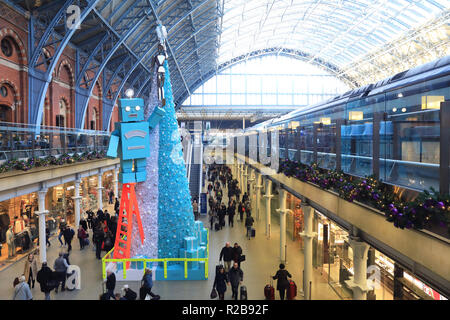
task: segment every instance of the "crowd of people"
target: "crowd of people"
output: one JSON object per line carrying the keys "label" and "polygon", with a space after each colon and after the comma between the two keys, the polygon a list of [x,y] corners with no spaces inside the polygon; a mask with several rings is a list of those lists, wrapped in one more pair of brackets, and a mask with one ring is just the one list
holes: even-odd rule
{"label": "crowd of people", "polygon": [[[245,226],[247,229],[247,235],[248,239],[251,239],[251,232],[254,220],[251,214],[251,202],[249,196],[246,191],[240,198],[242,192],[239,187],[238,181],[232,177],[231,169],[224,165],[211,164],[209,168],[208,173],[208,184],[207,188],[208,192],[209,215],[210,229],[218,231],[225,227],[226,223],[226,217],[228,217],[228,227],[234,227],[234,217],[238,213],[240,222],[245,222]],[[228,192],[228,203],[223,203],[223,188],[226,188]]]}
{"label": "crowd of people", "polygon": [[[54,290],[55,293],[66,290],[67,271],[70,265],[69,256],[72,250],[72,241],[75,236],[75,232],[72,227],[68,225],[66,221],[62,219],[59,224],[58,242],[59,240],[61,250],[54,262],[52,270],[46,261],[39,263],[38,256],[33,253],[29,254],[25,262],[23,274],[15,278],[13,283],[14,287],[13,300],[29,300],[33,299],[31,289],[34,288],[36,280],[38,282],[46,300],[50,300],[50,292]],[[115,213],[111,214],[107,210],[98,209],[95,214],[90,208],[81,216],[78,229],[76,235],[79,241],[79,249],[83,250],[90,245],[89,234],[92,234],[93,249],[97,259],[101,259],[102,250],[108,252],[114,247],[120,203],[117,197],[115,198],[114,209]],[[49,240],[50,234],[49,229],[46,227],[46,246],[52,246]],[[109,192],[109,203],[112,204],[112,199],[113,193]],[[37,269],[41,266],[40,270]]]}

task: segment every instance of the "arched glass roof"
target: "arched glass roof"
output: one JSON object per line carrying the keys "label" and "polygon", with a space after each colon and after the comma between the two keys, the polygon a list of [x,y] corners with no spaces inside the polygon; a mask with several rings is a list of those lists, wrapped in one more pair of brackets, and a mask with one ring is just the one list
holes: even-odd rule
{"label": "arched glass roof", "polygon": [[224,0],[224,13],[218,60],[219,64],[238,56],[257,50],[273,47],[299,49],[311,55],[309,61],[319,58],[341,68],[345,68],[358,58],[400,36],[407,31],[416,27],[437,16],[444,10],[450,6],[450,1],[444,0],[415,1],[411,0],[316,0],[312,1],[298,0]]}
{"label": "arched glass roof", "polygon": [[[158,41],[155,30],[158,22],[162,23],[168,30],[167,46],[175,104],[179,107],[183,101],[208,80],[230,66],[257,56],[277,54],[291,56],[320,67],[335,75],[351,87],[357,87],[369,81],[373,83],[390,75],[450,54],[450,0],[76,0],[53,1],[3,0],[29,16],[32,21],[34,39],[30,48],[30,69],[38,69],[47,64],[45,78],[50,79],[58,60],[67,45],[77,52],[78,70],[75,76],[77,92],[85,91],[84,96],[88,97],[98,79],[103,79],[102,89],[112,97],[109,108],[104,108],[104,118],[108,117],[117,98],[128,88],[132,87],[138,95],[146,97],[150,91],[149,81]],[[71,20],[70,6],[75,2],[81,11],[79,29],[66,26]],[[81,120],[87,104],[84,97],[76,117]],[[47,89],[39,91],[37,101],[42,101]],[[51,52],[50,57],[44,57],[43,52]]]}

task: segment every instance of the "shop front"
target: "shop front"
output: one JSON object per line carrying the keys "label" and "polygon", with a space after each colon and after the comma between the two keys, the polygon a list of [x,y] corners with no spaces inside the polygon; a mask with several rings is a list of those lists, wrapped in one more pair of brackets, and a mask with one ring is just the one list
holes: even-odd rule
{"label": "shop front", "polygon": [[[349,242],[349,233],[315,209],[314,220],[314,230],[317,234],[313,242],[313,266],[317,269],[325,276],[330,287],[343,299],[352,299],[353,295],[352,291],[345,282],[353,277],[353,252]],[[446,298],[415,277],[412,272],[403,268],[394,261],[381,252],[372,247],[368,250],[367,267],[368,285],[371,290],[367,293],[367,300],[416,300],[420,299],[431,300],[446,300]]]}
{"label": "shop front", "polygon": [[[2,264],[16,261],[36,248],[37,246],[39,234],[38,229],[38,216],[34,213],[38,211],[38,194],[35,192],[29,194],[13,198],[0,202],[0,269]],[[75,214],[74,210],[75,182],[69,182],[57,186],[49,187],[45,199],[45,204],[46,208],[49,212],[46,216],[46,225],[51,235],[58,233],[60,222],[64,221],[71,226],[75,226]],[[98,176],[82,177],[80,184],[80,190],[81,202],[80,209],[82,213],[89,209],[96,211],[99,207],[98,200]],[[104,208],[108,203],[108,194],[110,190],[114,190],[114,178],[113,171],[107,171],[102,174],[102,202]],[[11,234],[7,235],[9,227],[12,226]],[[7,238],[11,240],[8,244]]]}

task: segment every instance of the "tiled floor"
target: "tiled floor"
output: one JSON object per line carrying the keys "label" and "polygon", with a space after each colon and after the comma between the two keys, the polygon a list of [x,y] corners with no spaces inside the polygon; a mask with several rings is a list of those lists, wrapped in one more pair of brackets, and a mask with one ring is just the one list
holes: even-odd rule
{"label": "tiled floor", "polygon": [[[214,279],[215,267],[218,263],[219,252],[227,241],[233,243],[238,242],[242,248],[247,260],[240,265],[244,273],[244,283],[247,287],[249,300],[264,299],[263,288],[270,280],[269,276],[274,275],[278,268],[280,247],[279,242],[279,228],[275,223],[273,228],[271,238],[267,239],[265,235],[264,205],[261,209],[261,219],[255,223],[256,237],[250,240],[246,240],[244,223],[240,221],[238,216],[233,227],[226,227],[218,232],[210,231],[210,251],[209,272],[210,276],[207,281],[158,281],[154,283],[153,291],[161,296],[161,299],[194,300],[208,300]],[[78,265],[81,269],[81,290],[68,291],[56,293],[52,291],[51,298],[57,300],[96,300],[102,292],[101,261],[96,259],[92,244],[80,252],[78,241],[74,241],[70,260],[71,264]],[[288,261],[286,269],[292,274],[300,293],[302,281],[303,257],[299,244],[287,239],[287,253]],[[11,299],[13,291],[12,283],[14,278],[23,272],[24,259],[0,273],[0,300]],[[339,298],[322,277],[319,272],[315,270],[312,294],[313,299],[337,300]],[[47,256],[51,267],[60,249],[58,241],[55,237],[52,241],[52,245],[48,250]],[[41,300],[44,296],[37,283],[32,291],[34,299]],[[136,282],[127,282],[131,288],[137,292],[140,284]],[[227,289],[225,296],[226,301],[231,299],[231,289]],[[116,286],[116,292],[118,292],[125,282],[118,282]],[[205,226],[209,227],[206,217],[202,217]],[[299,293],[296,299],[303,299]],[[279,299],[278,292],[276,292],[276,299]]]}

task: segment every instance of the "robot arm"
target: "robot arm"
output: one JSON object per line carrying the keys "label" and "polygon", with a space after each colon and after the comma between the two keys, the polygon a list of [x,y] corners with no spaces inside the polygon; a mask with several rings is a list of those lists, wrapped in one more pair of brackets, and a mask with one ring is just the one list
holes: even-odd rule
{"label": "robot arm", "polygon": [[119,132],[116,128],[111,134],[110,140],[109,142],[107,154],[107,157],[113,158],[117,158],[117,152],[120,139]]}
{"label": "robot arm", "polygon": [[164,116],[165,114],[165,110],[161,108],[158,107],[157,106],[151,115],[148,120],[150,130],[151,129],[152,129],[156,127],[156,126]]}

